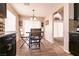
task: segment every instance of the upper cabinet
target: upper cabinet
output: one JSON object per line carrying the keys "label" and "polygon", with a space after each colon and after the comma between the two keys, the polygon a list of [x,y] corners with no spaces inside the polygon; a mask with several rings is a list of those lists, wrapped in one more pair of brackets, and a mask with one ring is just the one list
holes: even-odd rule
{"label": "upper cabinet", "polygon": [[0,17],[2,18],[6,18],[6,3],[0,3]]}
{"label": "upper cabinet", "polygon": [[74,20],[79,20],[79,3],[74,3]]}

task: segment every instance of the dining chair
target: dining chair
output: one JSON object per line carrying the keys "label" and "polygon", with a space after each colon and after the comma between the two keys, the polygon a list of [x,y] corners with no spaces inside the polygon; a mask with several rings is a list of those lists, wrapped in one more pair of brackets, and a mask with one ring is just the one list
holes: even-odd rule
{"label": "dining chair", "polygon": [[[22,43],[20,47],[21,49],[25,43],[26,44],[29,46],[28,42],[29,40],[29,36],[30,35],[26,36],[20,34],[20,37],[23,42]],[[28,33],[29,33],[29,32],[28,31]],[[26,34],[27,34],[27,33],[26,32]]]}
{"label": "dining chair", "polygon": [[36,29],[31,29],[30,37],[28,38],[30,38],[29,41],[29,48],[35,49],[40,48],[41,36],[41,29],[38,29],[34,28]]}

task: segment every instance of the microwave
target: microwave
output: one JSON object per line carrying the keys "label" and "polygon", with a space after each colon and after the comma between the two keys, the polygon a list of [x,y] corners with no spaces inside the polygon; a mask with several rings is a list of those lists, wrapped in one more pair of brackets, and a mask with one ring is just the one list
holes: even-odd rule
{"label": "microwave", "polygon": [[79,32],[79,28],[76,28],[76,31]]}

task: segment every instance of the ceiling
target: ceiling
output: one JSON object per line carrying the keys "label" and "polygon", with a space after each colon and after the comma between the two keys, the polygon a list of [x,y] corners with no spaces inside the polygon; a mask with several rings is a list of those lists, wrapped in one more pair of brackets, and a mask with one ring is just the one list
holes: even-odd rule
{"label": "ceiling", "polygon": [[13,8],[17,11],[19,15],[24,16],[32,16],[33,14],[32,10],[34,9],[35,11],[34,15],[38,17],[45,17],[49,15],[52,11],[53,9],[57,4],[53,3],[31,3],[27,4],[26,2],[26,4],[22,3],[13,3],[11,4]]}

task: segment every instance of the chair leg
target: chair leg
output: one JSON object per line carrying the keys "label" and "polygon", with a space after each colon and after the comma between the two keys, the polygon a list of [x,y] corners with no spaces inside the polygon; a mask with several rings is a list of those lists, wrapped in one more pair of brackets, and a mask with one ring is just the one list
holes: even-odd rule
{"label": "chair leg", "polygon": [[29,40],[29,48],[32,48],[32,40]]}
{"label": "chair leg", "polygon": [[40,40],[39,42],[39,49],[40,47]]}
{"label": "chair leg", "polygon": [[[39,48],[40,50],[40,41],[41,43],[40,39],[38,43],[37,40],[34,40],[34,44],[31,39],[30,41],[29,39],[29,48],[32,49],[33,48],[34,49],[38,49]],[[34,47],[34,48],[32,47],[33,45]],[[35,44],[35,42],[36,42],[36,43]],[[35,45],[36,46],[34,46],[34,45]]]}
{"label": "chair leg", "polygon": [[31,45],[29,41],[29,48],[31,48]]}
{"label": "chair leg", "polygon": [[29,47],[30,49],[30,45],[29,43]]}
{"label": "chair leg", "polygon": [[20,48],[22,48],[25,43],[23,43]]}

